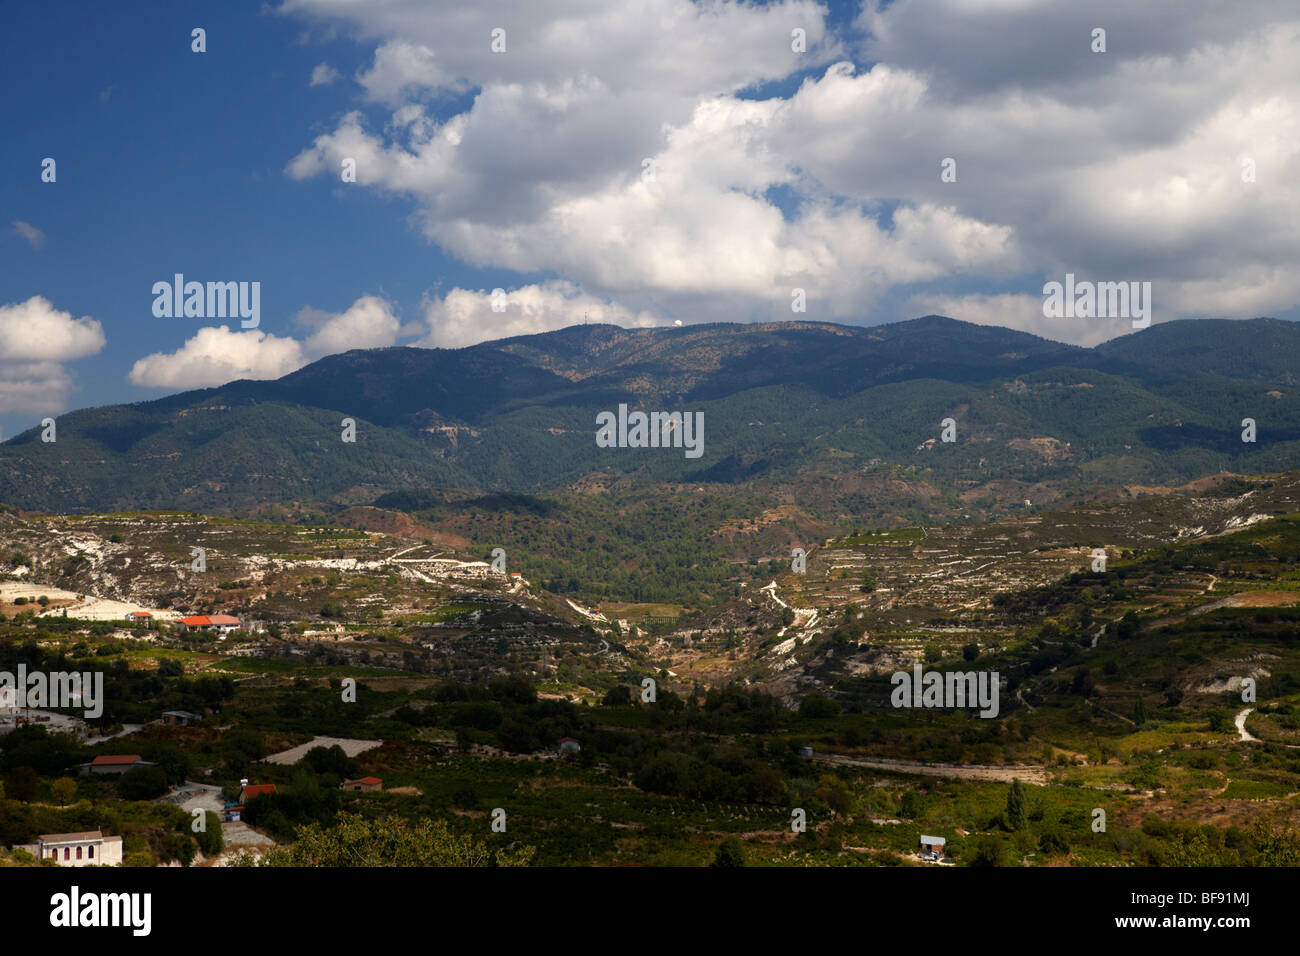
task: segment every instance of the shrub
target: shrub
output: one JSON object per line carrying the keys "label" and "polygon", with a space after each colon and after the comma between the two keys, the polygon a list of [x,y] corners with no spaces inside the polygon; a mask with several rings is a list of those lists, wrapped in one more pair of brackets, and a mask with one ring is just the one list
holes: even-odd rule
{"label": "shrub", "polygon": [[742,842],[736,837],[732,836],[724,839],[718,847],[710,867],[742,867],[746,865],[745,857]]}

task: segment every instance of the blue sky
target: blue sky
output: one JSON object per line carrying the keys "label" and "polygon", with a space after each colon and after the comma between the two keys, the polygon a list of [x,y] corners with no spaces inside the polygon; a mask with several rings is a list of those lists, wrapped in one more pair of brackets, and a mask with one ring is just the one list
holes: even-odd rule
{"label": "blue sky", "polygon": [[[962,1],[691,3],[687,0],[496,0],[467,6],[438,0],[308,0],[101,4],[52,1],[7,4],[0,48],[5,138],[0,146],[0,422],[4,438],[68,408],[141,400],[243,377],[275,377],[334,350],[392,344],[452,347],[589,320],[635,325],[798,318],[876,324],[935,311],[1087,345],[1130,331],[1124,321],[1056,323],[1042,316],[1042,282],[1073,272],[1081,278],[1153,282],[1156,318],[1297,316],[1297,145],[1297,13],[1285,2],[1242,2],[1229,16],[1210,2],[1154,0],[1139,13],[1120,0],[1101,0],[1084,11],[1045,2],[970,4]],[[253,333],[210,318],[155,318],[151,286],[180,271],[188,280],[261,282],[261,326]],[[340,182],[339,159],[356,154],[359,182]],[[957,157],[958,182],[940,183],[939,163]],[[1107,26],[1109,50],[1088,49],[1095,25]],[[509,49],[494,55],[488,34],[503,24]],[[790,313],[794,288],[807,290],[808,313]],[[57,182],[41,182],[42,158],[57,160]],[[206,53],[191,52],[192,28],[206,30]],[[807,31],[807,51],[792,52],[791,29]],[[1258,178],[1244,183],[1243,161],[1258,163]],[[657,164],[654,180],[639,175],[645,158]],[[506,308],[492,308],[495,287],[506,290]]]}
{"label": "blue sky", "polygon": [[[148,399],[172,391],[131,386],[126,375],[137,357],[180,344],[194,331],[195,319],[157,319],[152,314],[151,284],[181,272],[194,279],[261,281],[261,329],[284,333],[302,306],[341,311],[363,293],[378,293],[414,308],[424,291],[455,284],[492,288],[505,281],[505,269],[475,269],[443,254],[409,227],[410,202],[288,178],[283,169],[321,123],[341,111],[348,97],[341,85],[308,87],[311,70],[326,58],[349,75],[366,59],[365,50],[346,40],[303,44],[303,23],[265,12],[262,3],[50,3],[8,6],[0,39],[0,69],[5,75],[6,144],[0,148],[0,206],[4,213],[0,302],[18,302],[38,293],[75,316],[91,316],[102,323],[108,344],[99,355],[76,363],[75,407]],[[8,229],[11,220],[27,222],[45,233],[39,249]],[[1,416],[6,438],[43,416],[30,414]],[[192,53],[190,31],[195,25],[207,29],[207,53]],[[41,183],[41,159],[56,158],[57,182]]]}

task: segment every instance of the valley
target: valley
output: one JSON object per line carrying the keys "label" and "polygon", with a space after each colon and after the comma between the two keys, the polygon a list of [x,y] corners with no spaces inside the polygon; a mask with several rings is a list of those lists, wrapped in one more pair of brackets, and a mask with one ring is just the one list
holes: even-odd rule
{"label": "valley", "polygon": [[[814,541],[800,508],[769,508],[746,520],[706,496],[692,519],[699,539],[727,541],[709,569],[706,550],[687,571],[710,584],[677,601],[641,601],[634,585],[584,580],[571,591],[555,543],[565,527],[560,506],[527,496],[479,497],[429,508],[351,511],[377,530],[171,511],[72,515],[0,514],[1,670],[40,665],[108,668],[107,707],[74,741],[28,723],[0,736],[9,795],[35,769],[35,789],[10,817],[9,830],[70,828],[69,814],[43,796],[72,762],[126,749],[156,764],[148,786],[215,785],[237,800],[240,777],[277,787],[251,803],[241,823],[259,838],[212,861],[292,860],[306,827],[332,827],[340,810],[367,820],[431,818],[472,840],[490,838],[489,810],[508,814],[511,852],[544,864],[705,863],[733,836],[752,865],[917,865],[917,833],[945,836],[947,861],[969,866],[1295,862],[1300,791],[1300,473],[1212,476],[1179,488],[1135,489],[1121,497],[976,521],[851,529]],[[995,717],[957,708],[898,709],[890,704],[890,674],[915,667],[995,676],[1002,689]],[[127,847],[166,863],[169,805],[131,802],[147,792],[85,777],[76,792],[131,833]],[[591,529],[620,527],[623,496],[587,493]],[[643,554],[673,553],[678,524],[639,521]],[[314,737],[380,742],[355,754],[311,748]],[[382,779],[381,793],[339,792],[343,778]],[[147,611],[149,619],[90,613],[99,604]],[[169,709],[202,715],[192,727],[158,722]],[[237,618],[233,631],[192,624],[207,614]],[[792,569],[791,548],[806,548],[804,573]],[[790,829],[793,809],[805,812],[806,830]],[[552,550],[540,560],[527,545],[542,539]],[[644,501],[645,515],[680,512]],[[271,756],[298,746],[293,763]]]}

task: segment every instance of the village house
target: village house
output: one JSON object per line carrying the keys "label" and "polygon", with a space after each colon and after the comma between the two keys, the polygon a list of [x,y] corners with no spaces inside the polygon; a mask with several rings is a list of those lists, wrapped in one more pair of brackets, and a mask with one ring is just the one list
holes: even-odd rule
{"label": "village house", "polygon": [[580,743],[577,739],[565,736],[558,741],[559,753],[562,754],[580,752],[581,748]]}
{"label": "village house", "polygon": [[138,755],[98,755],[91,762],[79,765],[81,773],[98,774],[119,774],[140,767],[156,766],[154,762],[144,760]]}
{"label": "village house", "polygon": [[202,716],[191,712],[178,710],[163,712],[160,719],[163,724],[175,726],[188,726],[192,723],[198,722],[202,720]]}
{"label": "village house", "polygon": [[353,780],[347,780],[341,785],[340,789],[351,791],[373,792],[382,790],[382,779],[371,776],[367,776]]}
{"label": "village house", "polygon": [[245,804],[250,800],[256,797],[276,793],[276,785],[272,784],[248,784],[245,782],[241,782],[241,787],[238,798],[238,804]]}
{"label": "village house", "polygon": [[182,618],[180,622],[186,629],[191,631],[211,628],[226,634],[241,627],[239,619],[233,616],[216,614],[218,615],[199,615]]}
{"label": "village house", "polygon": [[222,817],[225,822],[241,822],[246,802],[256,797],[276,793],[276,786],[272,784],[249,784],[247,779],[242,779],[237,801],[233,803],[228,803],[223,806]]}
{"label": "village house", "polygon": [[123,859],[122,836],[104,836],[100,830],[82,832],[40,835],[34,844],[20,845],[12,848],[25,850],[40,859],[56,860],[61,866],[92,866],[96,865],[113,866],[120,865]]}

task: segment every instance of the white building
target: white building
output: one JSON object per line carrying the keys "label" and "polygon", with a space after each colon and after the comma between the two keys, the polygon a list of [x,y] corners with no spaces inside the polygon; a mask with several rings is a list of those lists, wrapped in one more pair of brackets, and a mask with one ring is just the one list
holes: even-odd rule
{"label": "white building", "polygon": [[23,849],[42,859],[52,859],[62,866],[114,866],[122,864],[122,836],[104,836],[100,830],[86,832],[40,835],[36,843],[18,846],[13,849]]}

